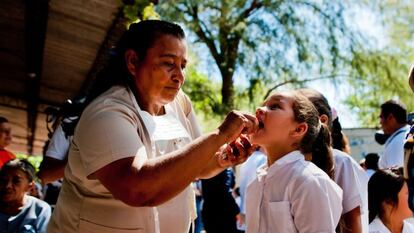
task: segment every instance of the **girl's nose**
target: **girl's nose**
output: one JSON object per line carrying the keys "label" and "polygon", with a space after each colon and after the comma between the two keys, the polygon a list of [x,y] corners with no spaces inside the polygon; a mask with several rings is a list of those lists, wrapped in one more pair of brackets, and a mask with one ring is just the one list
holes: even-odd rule
{"label": "girl's nose", "polygon": [[258,109],[257,107],[256,113],[256,117],[258,117],[264,114],[264,107],[259,107]]}

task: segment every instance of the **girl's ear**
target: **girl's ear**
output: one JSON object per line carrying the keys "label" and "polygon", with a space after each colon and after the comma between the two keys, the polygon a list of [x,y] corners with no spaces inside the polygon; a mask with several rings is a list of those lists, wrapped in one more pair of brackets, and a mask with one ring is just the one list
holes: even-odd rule
{"label": "girl's ear", "polygon": [[125,60],[127,67],[128,70],[131,75],[135,77],[136,69],[138,58],[138,57],[135,51],[131,49],[128,49],[125,53]]}
{"label": "girl's ear", "polygon": [[304,136],[306,133],[308,129],[308,125],[307,124],[303,122],[304,123],[298,123],[294,131],[292,132],[292,136],[296,138],[300,138]]}

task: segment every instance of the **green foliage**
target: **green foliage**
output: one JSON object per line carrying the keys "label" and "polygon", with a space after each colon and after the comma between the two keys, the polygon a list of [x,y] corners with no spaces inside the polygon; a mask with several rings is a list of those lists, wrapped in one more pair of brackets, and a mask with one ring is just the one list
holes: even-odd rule
{"label": "green foliage", "polygon": [[192,101],[194,109],[204,131],[208,132],[216,128],[221,120],[221,116],[215,113],[217,108],[220,108],[220,98],[217,94],[219,91],[219,85],[211,82],[208,77],[196,71],[196,67],[193,65],[186,68],[186,80],[183,86],[183,91],[189,96]]}
{"label": "green foliage", "polygon": [[[412,94],[407,85],[407,72],[411,62],[414,58],[413,41],[414,29],[412,9],[412,2],[408,0],[394,1],[329,1],[237,0],[178,0],[162,1],[155,7],[150,0],[135,0],[134,4],[125,6],[125,15],[130,19],[158,17],[157,11],[163,19],[182,23],[189,33],[190,48],[203,48],[209,51],[202,55],[221,76],[222,83],[213,83],[208,77],[197,72],[197,66],[188,69],[186,83],[184,89],[192,99],[198,115],[204,124],[203,128],[208,130],[215,128],[226,112],[231,108],[235,108],[253,112],[270,91],[285,85],[292,87],[299,87],[315,79],[329,79],[338,85],[340,92],[342,86],[351,92],[345,103],[357,114],[363,126],[378,126],[379,105],[390,98],[398,99],[407,104],[409,110],[413,110]],[[377,36],[387,43],[381,47],[375,46],[377,42],[353,26],[359,14],[349,15],[349,10],[371,8],[381,20],[384,35]],[[235,87],[235,83],[247,83]]]}
{"label": "green foliage", "polygon": [[39,170],[39,168],[41,163],[43,159],[43,157],[41,156],[29,156],[25,154],[18,153],[17,152],[16,157],[20,159],[24,159],[28,160],[35,168],[37,173]]}
{"label": "green foliage", "polygon": [[413,40],[414,27],[410,23],[414,18],[411,11],[410,2],[404,1],[384,1],[379,7],[378,12],[382,13],[377,15],[382,19],[384,30],[384,34],[380,37],[387,43],[382,47],[362,50],[354,55],[351,66],[349,83],[353,90],[346,102],[358,115],[362,125],[371,127],[378,126],[379,122],[378,118],[381,104],[390,99],[397,99],[407,105],[408,111],[414,111],[414,103],[412,100],[413,95],[408,85],[408,73],[411,62],[414,60],[413,43],[406,43]]}
{"label": "green foliage", "polygon": [[134,0],[129,4],[125,4],[123,7],[124,16],[128,19],[131,23],[140,21],[141,20],[154,19],[158,19],[160,18],[158,14],[155,10],[154,8],[154,4],[149,0]]}
{"label": "green foliage", "polygon": [[[223,0],[207,0],[202,2],[195,0],[175,0],[163,2],[156,6],[157,10],[164,19],[181,22],[188,28],[193,42],[200,43],[207,47],[210,54],[210,58],[216,66],[222,77],[222,85],[221,89],[223,108],[224,112],[230,107],[234,107],[234,97],[239,94],[234,88],[234,83],[238,77],[234,77],[235,71],[244,71],[243,79],[253,85],[247,88],[255,89],[254,85],[260,76],[260,82],[269,89],[280,83],[289,83],[294,85],[307,78],[310,72],[335,76],[337,70],[344,66],[348,65],[353,52],[352,47],[359,41],[360,35],[345,23],[344,9],[359,5],[358,1],[328,1],[318,2],[306,0],[302,1],[286,1],[276,0],[258,1],[236,0],[229,1]],[[246,91],[251,93],[260,94],[255,91]],[[266,93],[266,87],[262,90]]]}

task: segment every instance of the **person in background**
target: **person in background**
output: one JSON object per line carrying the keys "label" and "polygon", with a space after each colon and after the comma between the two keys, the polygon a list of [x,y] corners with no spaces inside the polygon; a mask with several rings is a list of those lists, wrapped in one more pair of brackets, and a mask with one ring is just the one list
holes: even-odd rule
{"label": "person in background", "polygon": [[342,189],[328,176],[327,172],[334,174],[333,170],[323,171],[313,163],[305,160],[305,156],[310,157],[326,165],[321,167],[332,169],[333,159],[329,149],[331,140],[329,130],[326,125],[320,123],[317,111],[312,103],[304,96],[295,90],[287,92],[277,92],[270,95],[256,111],[256,116],[259,123],[259,129],[250,136],[251,142],[259,145],[267,157],[267,165],[261,167],[257,178],[248,186],[246,201],[246,213],[247,233],[288,232],[334,232],[339,222],[342,210]]}
{"label": "person in background", "polygon": [[370,153],[365,156],[365,164],[364,162],[366,169],[366,173],[368,177],[368,179],[379,169],[378,167],[379,155],[376,153]]}
{"label": "person in background", "polygon": [[404,145],[406,136],[410,128],[407,124],[407,113],[406,108],[404,104],[398,101],[394,100],[389,100],[381,105],[380,121],[381,127],[385,134],[390,135],[388,139],[386,140],[383,153],[380,155],[379,164],[379,168],[403,167],[404,163]]}
{"label": "person in background", "polygon": [[239,208],[232,194],[232,191],[235,185],[235,177],[232,169],[228,168],[217,175],[209,179],[205,179],[201,180],[203,193],[202,219],[204,228],[207,233],[237,233],[237,216],[239,213]]}
{"label": "person in background", "polygon": [[408,205],[408,187],[402,175],[389,169],[384,170],[379,170],[374,173],[370,179],[368,184],[369,206],[369,233],[410,233],[414,232],[414,226],[407,221],[408,218],[412,217],[412,213]]}
{"label": "person in background", "polygon": [[[244,233],[246,229],[245,228],[245,222],[244,218],[242,221],[241,213],[239,213],[236,217],[237,233]],[[233,190],[233,196],[237,205],[238,205],[239,209],[240,209],[240,204],[241,200],[240,195],[240,191],[239,187],[235,187]]]}
{"label": "person in background", "polygon": [[194,221],[194,225],[191,226],[194,227],[194,232],[193,232],[191,228],[189,233],[201,233],[202,230],[204,229],[202,219],[201,213],[203,200],[201,182],[201,180],[197,180],[192,183],[192,185],[195,193],[196,201],[196,207],[197,217]]}
{"label": "person in background", "polygon": [[[335,171],[334,181],[343,189],[343,199],[342,206],[343,208],[341,226],[344,232],[351,232],[355,233],[359,232],[366,233],[368,230],[368,202],[367,185],[368,181],[365,172],[357,162],[349,155],[342,151],[330,147],[331,153],[333,154]],[[330,129],[332,128],[332,115],[331,108],[327,99],[320,93],[312,89],[301,89],[298,91],[308,98],[314,105],[318,111],[320,121]]]}
{"label": "person in background", "polygon": [[240,198],[240,202],[239,206],[240,210],[239,229],[245,231],[246,229],[245,221],[246,211],[246,193],[248,185],[252,182],[257,178],[257,172],[258,168],[266,164],[267,160],[266,156],[263,152],[258,149],[257,151],[253,152],[251,156],[247,160],[246,162],[240,165],[239,174],[240,180],[239,184]]}
{"label": "person in background", "polygon": [[16,157],[13,153],[7,150],[6,147],[10,144],[12,140],[11,129],[11,125],[10,125],[8,120],[4,117],[0,116],[0,169],[4,164],[10,160],[15,159]]}
{"label": "person in background", "polygon": [[111,53],[108,65],[98,76],[86,102],[86,106],[76,126],[69,153],[61,191],[47,231],[51,233],[80,232],[141,232],[150,233],[163,232],[188,233],[192,222],[195,218],[195,198],[191,183],[198,178],[210,178],[230,167],[245,161],[255,148],[244,135],[252,134],[257,128],[257,120],[253,115],[236,111],[229,112],[221,125],[212,132],[202,136],[189,97],[180,91],[185,80],[184,71],[188,62],[186,41],[183,29],[177,24],[159,20],[146,20],[131,24]]}
{"label": "person in background", "polygon": [[332,107],[332,125],[331,129],[332,143],[332,147],[335,149],[345,152],[345,153],[350,155],[351,153],[350,145],[349,144],[349,140],[342,130],[342,127],[337,114],[336,110]]}
{"label": "person in background", "polygon": [[41,180],[43,185],[46,185],[53,182],[63,178],[64,174],[64,169],[66,165],[67,161],[67,154],[69,150],[70,143],[71,137],[66,137],[64,133],[61,125],[59,125],[54,132],[52,137],[44,153],[44,156],[39,169],[38,176]]}
{"label": "person in background", "polygon": [[14,159],[6,163],[0,170],[0,231],[6,233],[13,233],[18,232],[27,233],[31,232],[44,233],[50,218],[51,212],[50,206],[45,202],[27,194],[34,185],[35,169],[27,160]]}
{"label": "person in background", "polygon": [[39,170],[37,174],[42,184],[44,191],[44,196],[43,200],[50,204],[53,209],[56,205],[62,183],[62,179],[64,175],[64,170],[67,163],[67,156],[69,149],[71,138],[71,136],[66,136],[62,128],[62,124],[60,124],[53,133],[53,134],[47,145],[45,146],[44,151],[43,159],[40,165]]}

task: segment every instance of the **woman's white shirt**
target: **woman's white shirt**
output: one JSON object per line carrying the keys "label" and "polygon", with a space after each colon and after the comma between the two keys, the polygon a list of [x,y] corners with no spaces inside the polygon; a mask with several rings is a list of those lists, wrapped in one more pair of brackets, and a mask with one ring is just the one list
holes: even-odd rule
{"label": "woman's white shirt", "polygon": [[[195,211],[194,195],[190,185],[176,197],[163,205],[156,207],[137,207],[129,206],[117,199],[96,179],[88,179],[89,175],[101,168],[117,160],[133,156],[138,156],[148,159],[158,156],[162,153],[168,153],[170,149],[176,149],[189,142],[186,138],[182,138],[183,134],[175,135],[165,142],[152,134],[155,132],[144,118],[131,91],[123,87],[116,86],[110,89],[92,102],[84,111],[76,128],[65,171],[65,177],[59,197],[58,202],[48,226],[48,233],[75,232],[117,232],[130,233],[134,232],[157,233],[168,224],[170,232],[180,232],[187,233],[190,221],[195,217]],[[177,99],[167,105],[167,114],[172,108],[174,116],[179,122],[193,140],[201,134],[196,122],[194,113],[186,114]],[[164,225],[163,219],[167,218],[160,209],[172,207],[180,206],[180,212],[169,211],[176,213],[174,217],[176,221],[171,225],[171,219]],[[168,147],[174,144],[174,148]],[[179,203],[170,204],[175,201]]]}
{"label": "woman's white shirt", "polygon": [[[383,223],[380,218],[376,217],[369,225],[369,233],[391,233],[391,232]],[[403,229],[402,233],[413,233],[414,231],[414,225],[408,222],[409,221],[404,221],[403,225]]]}
{"label": "woman's white shirt", "polygon": [[284,156],[269,167],[264,166],[259,171],[258,178],[249,185],[247,189],[246,206],[247,233],[265,233],[270,232],[274,233],[301,232],[319,232],[334,233],[342,212],[342,191],[340,187],[328,177],[328,175],[311,162],[305,161],[304,156],[298,151],[294,151]]}
{"label": "woman's white shirt", "polygon": [[[151,140],[154,144],[153,153],[157,157],[161,156],[172,151],[175,151],[191,142],[191,137],[188,131],[183,127],[181,122],[177,118],[173,110],[170,105],[165,105],[166,114],[161,116],[152,116],[148,113],[140,110],[140,113],[148,129]],[[157,207],[160,226],[160,232],[189,232],[190,222],[196,218],[195,204],[195,196],[193,190],[189,185],[185,190],[172,199]],[[177,216],[179,212],[180,217]]]}

